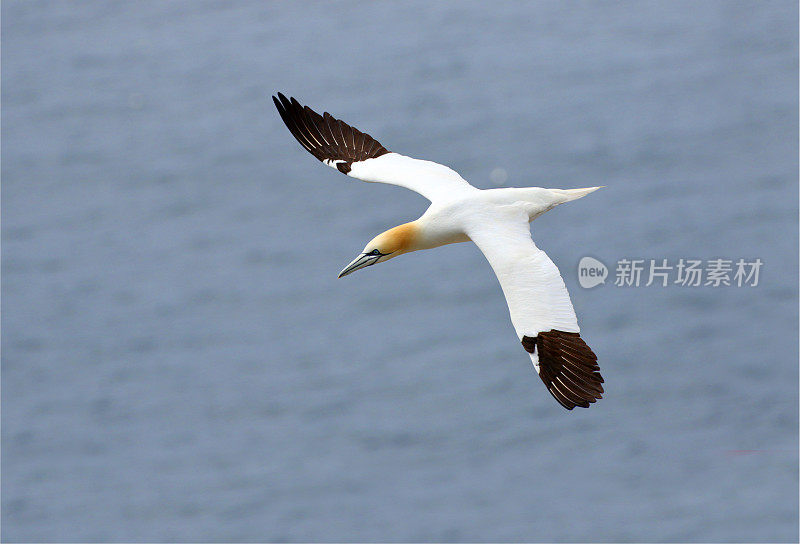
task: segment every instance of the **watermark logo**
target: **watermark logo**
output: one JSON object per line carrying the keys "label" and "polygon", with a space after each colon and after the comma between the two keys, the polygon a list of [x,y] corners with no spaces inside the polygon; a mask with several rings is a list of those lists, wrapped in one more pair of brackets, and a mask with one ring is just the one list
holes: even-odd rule
{"label": "watermark logo", "polygon": [[[631,259],[623,258],[616,262],[614,285],[618,287],[647,287],[654,285],[665,287],[672,285],[684,287],[758,287],[763,262],[758,258],[750,260],[741,259],[679,259],[673,262],[666,259]],[[591,288],[604,283],[608,275],[608,269],[601,261],[587,256],[580,260],[578,266],[578,281],[583,288]]]}
{"label": "watermark logo", "polygon": [[608,269],[605,264],[595,258],[586,256],[581,259],[578,265],[578,279],[581,287],[588,289],[604,283],[608,275]]}

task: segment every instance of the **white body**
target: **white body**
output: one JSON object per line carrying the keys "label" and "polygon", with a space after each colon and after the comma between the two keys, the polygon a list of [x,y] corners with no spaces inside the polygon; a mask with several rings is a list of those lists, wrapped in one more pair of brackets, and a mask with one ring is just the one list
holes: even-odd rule
{"label": "white body", "polygon": [[[580,332],[567,290],[557,268],[547,255],[535,245],[530,235],[529,222],[559,204],[579,198],[597,189],[597,187],[567,190],[532,187],[480,190],[470,185],[453,170],[440,164],[390,153],[384,156],[355,163],[348,175],[370,182],[390,183],[411,189],[431,200],[431,205],[415,223],[419,228],[419,236],[412,249],[431,249],[442,245],[472,240],[481,250],[496,273],[509,307],[511,320],[520,339],[554,329],[567,332]],[[532,352],[531,357],[538,371],[538,356]]]}

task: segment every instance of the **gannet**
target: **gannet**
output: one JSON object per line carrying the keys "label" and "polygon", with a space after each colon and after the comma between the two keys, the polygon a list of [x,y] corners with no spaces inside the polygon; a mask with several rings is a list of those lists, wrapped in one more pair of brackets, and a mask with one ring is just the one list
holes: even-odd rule
{"label": "gannet", "polygon": [[283,121],[301,146],[322,162],[351,177],[367,182],[397,185],[419,193],[432,203],[420,218],[392,228],[373,238],[355,258],[339,274],[340,278],[366,267],[385,262],[403,254],[453,243],[472,241],[478,246],[495,272],[506,299],[512,323],[523,347],[529,354],[535,369],[554,398],[569,411],[578,406],[586,408],[603,396],[603,382],[596,356],[581,337],[577,319],[563,279],[554,263],[532,240],[529,223],[558,204],[578,199],[600,188],[554,189],[534,187],[481,190],[471,185],[456,172],[445,165],[392,153],[373,138],[325,112],[321,115],[279,92],[273,100]]}

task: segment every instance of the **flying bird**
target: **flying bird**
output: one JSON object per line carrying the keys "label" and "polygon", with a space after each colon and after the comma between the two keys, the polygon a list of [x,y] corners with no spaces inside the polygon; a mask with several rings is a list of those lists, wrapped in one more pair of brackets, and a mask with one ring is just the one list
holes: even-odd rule
{"label": "flying bird", "polygon": [[523,188],[502,188],[482,190],[472,186],[455,171],[441,164],[412,158],[388,150],[375,139],[325,112],[321,115],[296,100],[279,93],[273,100],[283,121],[302,147],[323,163],[351,177],[367,182],[397,185],[419,193],[432,203],[420,218],[390,229],[373,238],[355,258],[339,274],[340,278],[362,269],[413,251],[435,248],[447,244],[472,241],[478,246],[494,270],[506,299],[512,323],[524,349],[529,353],[536,371],[554,398],[565,408],[588,407],[603,396],[603,382],[596,356],[581,337],[576,316],[563,280],[555,264],[532,240],[529,223],[557,205],[583,197],[601,187],[573,189]]}

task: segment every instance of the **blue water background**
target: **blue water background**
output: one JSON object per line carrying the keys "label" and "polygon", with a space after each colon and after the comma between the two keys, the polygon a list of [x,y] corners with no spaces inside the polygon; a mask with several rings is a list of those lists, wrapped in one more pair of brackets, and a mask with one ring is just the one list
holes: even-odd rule
{"label": "blue water background", "polygon": [[[2,2],[2,539],[8,541],[796,541],[798,525],[798,15],[796,2],[542,2],[284,3],[195,1],[51,2]],[[319,164],[292,140],[269,99],[279,90],[349,121],[395,151],[448,164],[480,188],[493,187],[490,172],[503,168],[508,186],[608,187],[582,200],[555,209],[533,223],[534,238],[561,268],[587,341],[599,356],[608,394],[589,410],[564,411],[547,393],[514,334],[498,284],[478,249],[467,243],[405,256],[338,281],[336,275],[375,233],[421,215],[427,201],[405,189],[359,183]],[[579,287],[575,266],[587,254],[613,266],[620,259],[762,259],[758,287],[714,287]]]}

